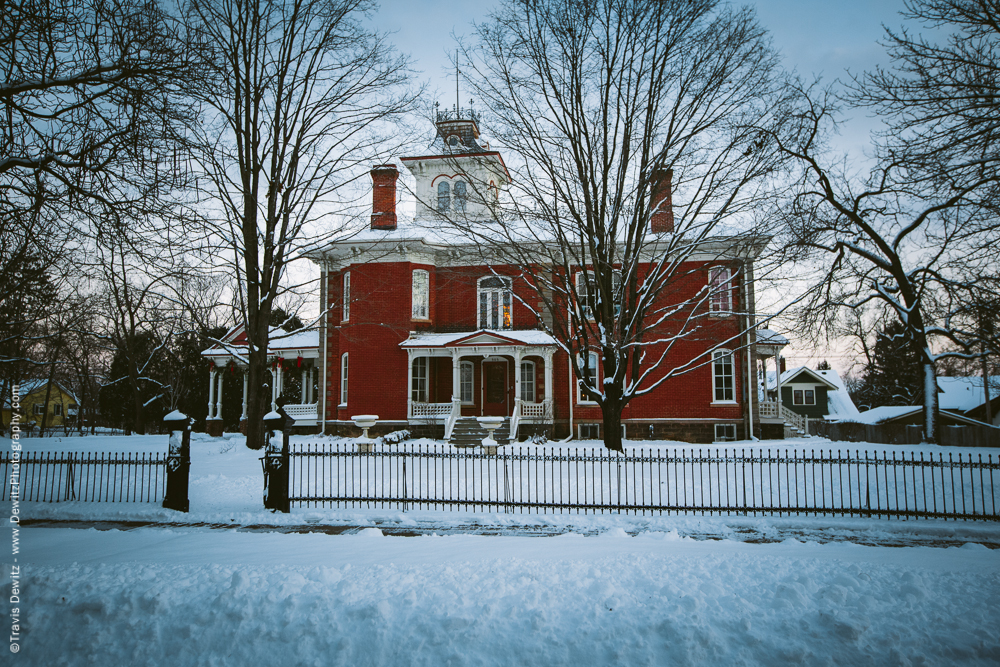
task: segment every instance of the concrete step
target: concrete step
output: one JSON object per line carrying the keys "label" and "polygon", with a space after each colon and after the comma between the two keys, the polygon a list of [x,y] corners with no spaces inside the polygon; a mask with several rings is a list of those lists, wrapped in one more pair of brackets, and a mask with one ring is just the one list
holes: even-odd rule
{"label": "concrete step", "polygon": [[[449,443],[457,447],[479,446],[487,434],[486,429],[482,428],[475,418],[466,417],[458,420],[455,425]],[[500,445],[509,444],[510,420],[506,418],[499,428],[494,431],[493,439]]]}

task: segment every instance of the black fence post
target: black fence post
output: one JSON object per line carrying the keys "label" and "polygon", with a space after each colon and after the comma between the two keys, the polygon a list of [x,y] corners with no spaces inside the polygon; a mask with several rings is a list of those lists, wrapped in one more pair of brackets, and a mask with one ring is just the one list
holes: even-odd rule
{"label": "black fence post", "polygon": [[163,419],[170,433],[169,438],[169,450],[166,465],[166,487],[162,507],[183,512],[189,512],[189,500],[188,496],[190,460],[190,441],[192,420],[179,411],[173,411]]}
{"label": "black fence post", "polygon": [[293,420],[277,412],[270,412],[265,416],[264,421],[266,441],[265,454],[261,459],[264,476],[264,507],[271,510],[290,513],[289,492],[289,431]]}

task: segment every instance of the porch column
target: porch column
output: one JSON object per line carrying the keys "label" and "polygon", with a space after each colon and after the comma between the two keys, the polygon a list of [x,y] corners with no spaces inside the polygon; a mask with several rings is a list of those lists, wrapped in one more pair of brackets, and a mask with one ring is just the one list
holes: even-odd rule
{"label": "porch column", "polygon": [[545,393],[545,399],[551,402],[553,395],[552,377],[553,373],[553,363],[554,351],[550,349],[545,351],[544,358],[544,371]]}
{"label": "porch column", "polygon": [[413,416],[412,398],[412,374],[414,351],[411,349],[407,349],[407,383],[406,387],[407,405],[407,417],[409,418]]}
{"label": "porch column", "polygon": [[210,381],[208,403],[208,414],[207,419],[215,419],[214,412],[214,398],[216,374],[216,370],[210,370]]}
{"label": "porch column", "polygon": [[216,411],[215,415],[217,419],[221,419],[222,411],[222,401],[224,377],[224,373],[217,373],[218,381],[218,387],[216,399]]}
{"label": "porch column", "polygon": [[272,391],[271,410],[274,411],[277,409],[276,402],[278,395],[278,372],[276,367],[272,365],[271,375],[272,373],[271,387]]}
{"label": "porch column", "polygon": [[521,384],[522,376],[521,363],[524,355],[522,350],[519,348],[514,349],[515,371],[515,390],[514,394],[515,400],[515,406],[520,406],[521,396]]}
{"label": "porch column", "polygon": [[242,410],[241,416],[241,420],[245,420],[248,418],[247,413],[248,387],[248,374],[244,371],[243,380]]}
{"label": "porch column", "polygon": [[452,401],[461,400],[461,378],[460,374],[461,356],[460,352],[457,348],[453,348],[451,352],[452,358],[452,380],[453,386],[452,397]]}
{"label": "porch column", "polygon": [[782,402],[781,389],[781,380],[780,349],[775,354],[776,382],[776,403],[777,417],[781,418],[781,406]]}
{"label": "porch column", "polygon": [[303,405],[307,403],[307,383],[306,385],[307,372],[305,368],[301,372],[301,399],[300,401]]}

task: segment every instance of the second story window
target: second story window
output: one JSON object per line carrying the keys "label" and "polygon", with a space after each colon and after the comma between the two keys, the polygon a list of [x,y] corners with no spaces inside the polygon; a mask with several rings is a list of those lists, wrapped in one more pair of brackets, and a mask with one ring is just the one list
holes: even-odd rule
{"label": "second story window", "polygon": [[456,181],[454,184],[454,209],[456,213],[463,213],[466,211],[467,193],[467,184],[463,181]]}
{"label": "second story window", "polygon": [[349,320],[350,310],[350,272],[345,272],[343,275],[343,289],[342,320],[345,321]]}
{"label": "second story window", "polygon": [[713,267],[709,269],[710,309],[712,313],[721,314],[727,314],[731,313],[733,308],[732,277],[730,269],[723,267]]}
{"label": "second story window", "polygon": [[447,181],[441,181],[437,187],[437,210],[440,212],[446,212],[450,210],[451,205],[450,186]]}
{"label": "second story window", "polygon": [[510,279],[493,276],[488,276],[479,280],[478,291],[478,328],[485,329],[503,330],[512,328],[512,295]]}
{"label": "second story window", "polygon": [[[599,302],[600,295],[594,273],[581,271],[576,274],[576,288],[582,319],[593,319],[596,308]],[[614,316],[619,317],[621,310],[622,288],[622,276],[620,271],[615,270],[612,275],[612,288],[614,303]]]}
{"label": "second story window", "polygon": [[413,270],[412,276],[411,319],[428,319],[429,315],[429,273],[425,270]]}

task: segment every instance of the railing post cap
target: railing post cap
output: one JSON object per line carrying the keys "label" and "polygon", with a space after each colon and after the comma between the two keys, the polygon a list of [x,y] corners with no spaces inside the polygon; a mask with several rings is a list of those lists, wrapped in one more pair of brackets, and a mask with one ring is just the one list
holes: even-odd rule
{"label": "railing post cap", "polygon": [[178,410],[174,410],[163,418],[163,421],[167,422],[172,421],[188,421],[188,416]]}

